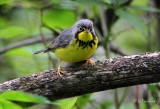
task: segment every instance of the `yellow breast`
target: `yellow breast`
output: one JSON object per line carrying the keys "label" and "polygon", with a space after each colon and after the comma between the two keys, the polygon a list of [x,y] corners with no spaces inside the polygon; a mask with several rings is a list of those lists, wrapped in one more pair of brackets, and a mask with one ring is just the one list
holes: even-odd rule
{"label": "yellow breast", "polygon": [[63,48],[57,48],[55,51],[56,56],[61,60],[63,61],[70,62],[77,62],[85,60],[92,56],[95,51],[97,47],[98,41],[97,37],[93,38],[92,34],[90,33],[85,33],[83,32],[79,34],[78,38],[76,38],[70,42],[70,43],[67,47]]}

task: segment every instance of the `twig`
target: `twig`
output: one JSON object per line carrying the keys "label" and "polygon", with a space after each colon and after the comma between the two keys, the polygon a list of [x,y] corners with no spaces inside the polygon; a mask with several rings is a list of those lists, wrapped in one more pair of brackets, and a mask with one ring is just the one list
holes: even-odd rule
{"label": "twig", "polygon": [[116,109],[120,109],[119,108],[118,101],[119,103],[118,96],[118,89],[115,89],[114,92],[114,100]]}
{"label": "twig", "polygon": [[[106,59],[107,58],[111,57],[109,55],[109,48],[108,44],[109,44],[107,39],[109,39],[107,38],[111,35],[108,33],[107,23],[106,25],[107,20],[105,15],[104,10],[102,7],[99,7],[100,16],[102,31],[104,39],[103,42],[103,46],[105,50]],[[110,31],[109,30],[109,32],[110,32]]]}
{"label": "twig", "polygon": [[[43,45],[44,43],[45,48],[47,48],[47,44],[44,36],[42,30],[42,21],[43,15],[43,11],[44,10],[40,9],[40,24],[39,28],[40,32],[40,35],[42,39]],[[47,53],[48,55],[49,60],[52,62],[53,68],[57,67],[56,66],[56,65],[54,61],[49,53]]]}
{"label": "twig", "polygon": [[42,23],[41,25],[43,14],[43,10],[40,10],[40,26],[39,27],[40,35],[42,39],[42,41],[45,47],[47,47],[47,44],[42,31]]}
{"label": "twig", "polygon": [[[14,44],[7,46],[4,48],[0,50],[0,55],[10,50],[21,47],[34,44],[42,42],[42,40],[40,36],[39,37],[31,38],[27,39],[23,41],[18,42]],[[115,45],[111,43],[110,44],[110,50],[113,52],[122,56],[125,56],[127,54]],[[47,42],[52,40],[55,38],[51,35],[45,35],[45,37],[44,37]],[[100,39],[99,41],[99,45],[102,45],[102,41]]]}
{"label": "twig", "polygon": [[[146,101],[150,100],[147,98],[149,98],[148,95],[148,85],[145,84],[142,86],[143,90],[143,99]],[[148,102],[146,102],[146,108],[149,109],[153,109],[150,107],[152,107],[150,103]]]}
{"label": "twig", "polygon": [[129,91],[129,87],[126,87],[120,100],[118,104],[119,109],[121,105],[124,101]]}
{"label": "twig", "polygon": [[[42,42],[42,40],[40,36],[39,37],[31,38],[27,39],[23,41],[18,42],[14,44],[7,46],[4,48],[0,50],[0,54],[2,54],[10,50],[21,47],[29,45],[38,43]],[[49,41],[54,38],[53,37],[52,35],[45,35],[45,40],[47,41]]]}
{"label": "twig", "polygon": [[135,89],[135,98],[136,100],[135,105],[136,109],[140,109],[140,104],[138,100],[140,100],[140,95],[141,87],[142,86],[138,85],[134,87]]}
{"label": "twig", "polygon": [[107,20],[104,13],[104,9],[101,7],[99,7],[100,13],[101,24],[102,26],[103,36],[107,36],[108,30],[107,32],[108,29],[106,23]]}
{"label": "twig", "polygon": [[84,6],[86,7],[86,12],[87,18],[90,18],[91,16],[90,8],[89,5]]}

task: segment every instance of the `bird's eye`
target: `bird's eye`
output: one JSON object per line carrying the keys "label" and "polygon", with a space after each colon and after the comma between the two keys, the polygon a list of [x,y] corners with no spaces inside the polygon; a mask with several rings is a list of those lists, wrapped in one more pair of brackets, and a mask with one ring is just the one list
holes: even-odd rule
{"label": "bird's eye", "polygon": [[90,28],[89,30],[91,33],[92,29],[92,28]]}
{"label": "bird's eye", "polygon": [[81,31],[84,31],[86,29],[82,27],[79,27],[80,32]]}

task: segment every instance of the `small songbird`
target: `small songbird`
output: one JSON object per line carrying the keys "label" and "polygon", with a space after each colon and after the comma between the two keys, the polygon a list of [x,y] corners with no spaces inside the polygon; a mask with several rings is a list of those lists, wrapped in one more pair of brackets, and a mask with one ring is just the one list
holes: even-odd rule
{"label": "small songbird", "polygon": [[61,70],[61,61],[70,62],[78,62],[86,60],[86,61],[92,65],[94,65],[94,62],[93,62],[89,59],[93,54],[95,51],[97,47],[98,41],[98,39],[96,35],[94,30],[93,23],[91,20],[87,19],[82,19],[77,22],[70,28],[65,30],[57,37],[54,40],[49,46],[49,47],[38,51],[33,54],[37,54],[43,52],[45,52],[43,53],[50,51],[54,52],[56,56],[60,59],[60,61],[57,73],[59,77],[60,75],[64,73]]}

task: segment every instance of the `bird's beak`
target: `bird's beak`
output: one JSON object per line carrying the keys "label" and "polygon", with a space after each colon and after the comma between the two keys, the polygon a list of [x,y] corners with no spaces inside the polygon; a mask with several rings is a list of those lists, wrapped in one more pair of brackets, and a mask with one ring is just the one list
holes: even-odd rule
{"label": "bird's beak", "polygon": [[90,32],[89,29],[85,29],[85,31],[83,32],[89,33]]}

